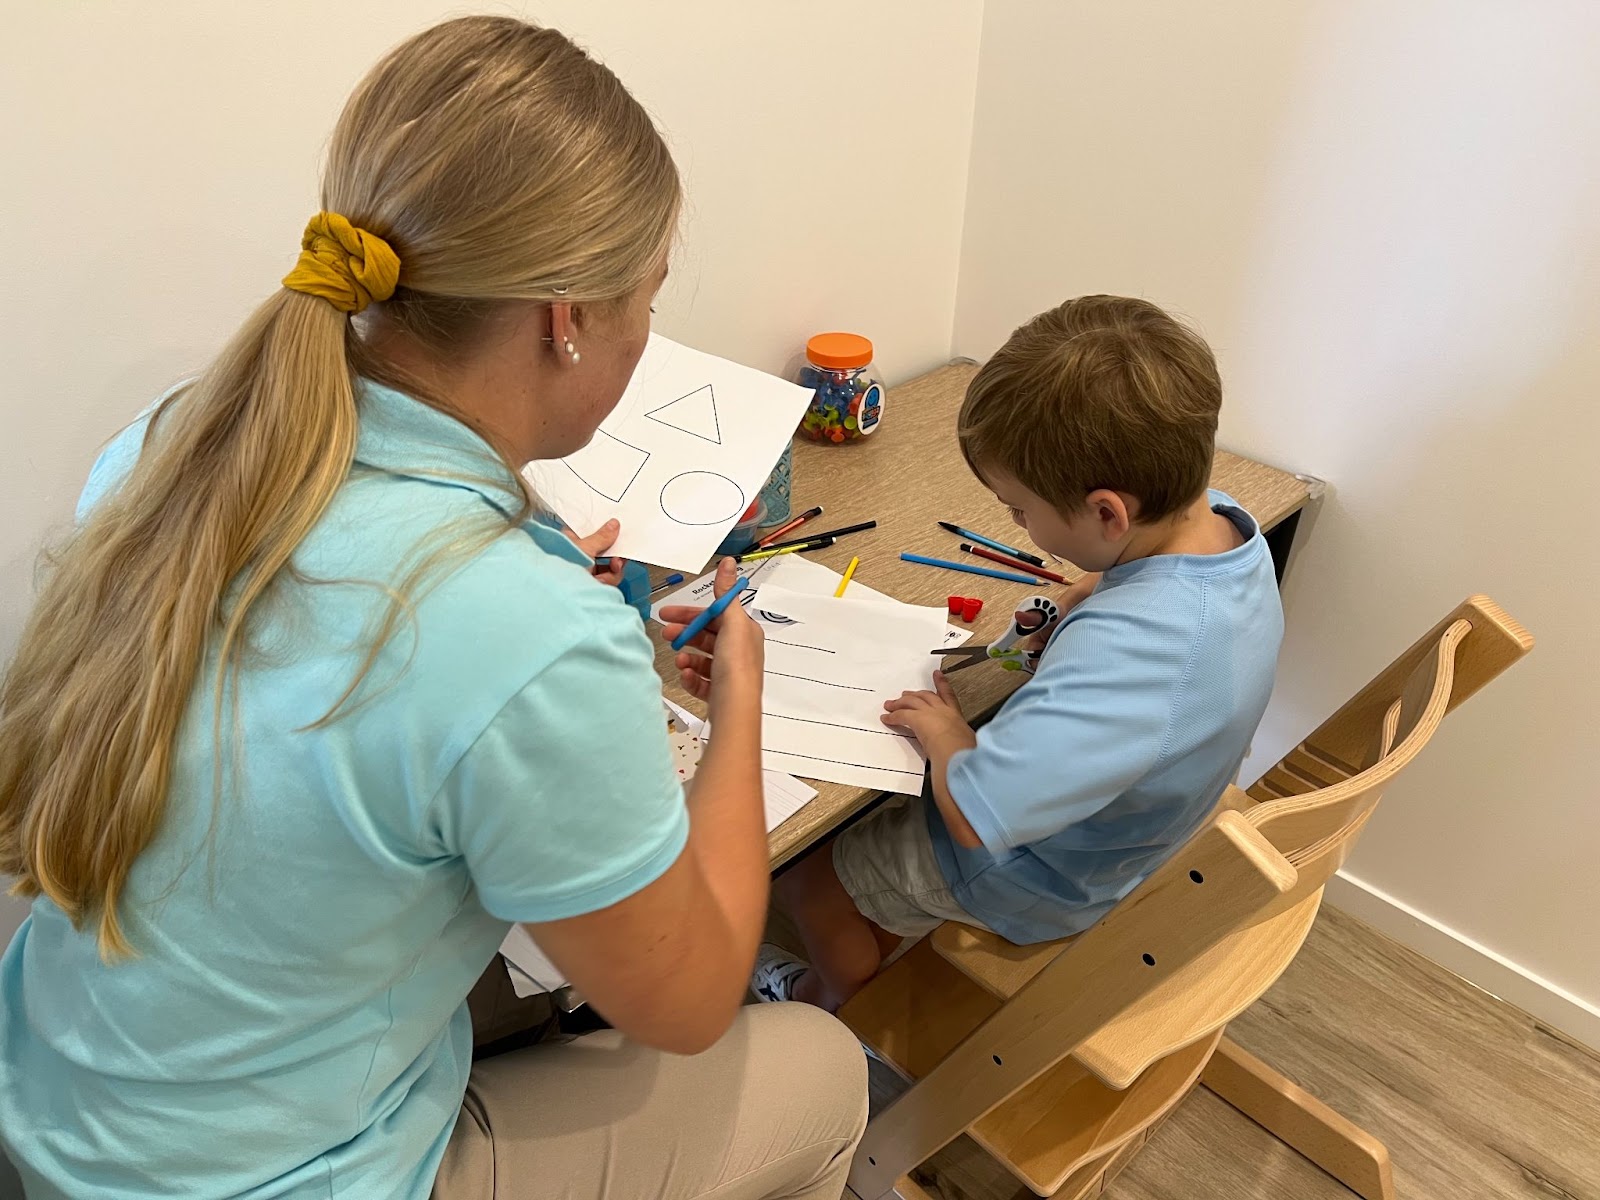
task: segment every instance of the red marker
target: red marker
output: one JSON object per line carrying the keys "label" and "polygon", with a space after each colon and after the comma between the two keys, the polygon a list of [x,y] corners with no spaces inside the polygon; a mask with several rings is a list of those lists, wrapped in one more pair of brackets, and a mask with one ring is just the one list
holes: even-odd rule
{"label": "red marker", "polygon": [[822,514],[823,510],[822,506],[815,506],[786,522],[759,540],[756,544],[758,548],[767,548],[793,530]]}
{"label": "red marker", "polygon": [[1070,582],[1064,577],[1039,566],[1034,565],[967,543],[961,543],[960,550],[1015,569],[1027,572],[1064,585]]}

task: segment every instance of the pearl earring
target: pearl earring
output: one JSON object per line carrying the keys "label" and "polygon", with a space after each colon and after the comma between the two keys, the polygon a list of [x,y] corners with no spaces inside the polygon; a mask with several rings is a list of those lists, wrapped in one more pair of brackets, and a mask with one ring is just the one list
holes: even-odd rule
{"label": "pearl earring", "polygon": [[572,362],[576,364],[581,361],[581,355],[576,349],[573,342],[567,338],[564,343],[566,351],[570,357]]}

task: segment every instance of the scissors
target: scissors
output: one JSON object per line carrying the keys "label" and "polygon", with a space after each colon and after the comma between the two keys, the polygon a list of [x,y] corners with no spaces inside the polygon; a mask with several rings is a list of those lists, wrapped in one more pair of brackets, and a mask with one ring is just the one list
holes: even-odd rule
{"label": "scissors", "polygon": [[1034,595],[1021,602],[1005,635],[991,644],[937,649],[930,652],[950,663],[957,658],[961,659],[941,668],[948,674],[983,661],[996,660],[1005,669],[1034,671],[1040,652],[1022,649],[1019,642],[1047,627],[1059,617],[1059,607],[1045,595]]}

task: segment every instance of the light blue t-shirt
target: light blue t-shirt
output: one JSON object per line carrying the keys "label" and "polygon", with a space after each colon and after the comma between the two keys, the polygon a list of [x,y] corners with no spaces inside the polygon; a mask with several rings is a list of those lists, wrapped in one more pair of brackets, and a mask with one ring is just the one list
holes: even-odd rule
{"label": "light blue t-shirt", "polygon": [[951,758],[948,791],[984,844],[970,851],[955,844],[930,802],[928,819],[937,859],[959,904],[988,927],[1019,945],[1066,936],[1091,926],[1163,861],[1201,822],[1236,775],[1269,698],[1284,628],[1270,552],[1254,520],[1223,493],[1212,491],[1210,504],[1239,528],[1244,544],[1218,555],[1159,555],[1113,567],[1090,596],[1068,613],[1042,655],[1036,672],[977,734],[977,746]]}
{"label": "light blue t-shirt", "polygon": [[[293,560],[316,584],[286,583],[263,614],[240,683],[236,750],[213,808],[212,670],[201,671],[179,740],[165,821],[132,872],[120,911],[139,957],[107,966],[98,959],[93,928],[77,932],[56,905],[39,898],[0,962],[0,1134],[33,1199],[142,1197],[424,1200],[457,1117],[472,1059],[466,996],[513,922],[557,920],[607,907],[657,879],[680,854],[689,830],[682,792],[670,763],[651,645],[637,615],[586,571],[587,558],[559,533],[536,522],[506,532],[415,594],[415,612],[383,650],[351,713],[325,727],[313,727],[351,682],[384,592],[440,539],[468,537],[521,500],[491,449],[462,424],[400,393],[364,386],[356,467]],[[139,455],[145,422],[124,432],[96,464],[79,512],[116,487]],[[224,750],[235,728],[224,712]]]}

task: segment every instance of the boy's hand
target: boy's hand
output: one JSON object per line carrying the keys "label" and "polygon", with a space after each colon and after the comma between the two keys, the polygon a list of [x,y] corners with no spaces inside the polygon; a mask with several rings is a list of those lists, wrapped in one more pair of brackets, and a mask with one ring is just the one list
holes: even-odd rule
{"label": "boy's hand", "polygon": [[[589,558],[601,558],[615,542],[620,533],[620,522],[614,518],[608,520],[597,530],[587,537],[579,538],[570,528],[563,526],[563,531]],[[598,581],[614,586],[620,585],[623,571],[627,564],[625,559],[613,557],[605,566],[597,565],[592,568],[592,574]]]}
{"label": "boy's hand", "polygon": [[[764,638],[761,628],[739,602],[740,597],[675,657],[684,688],[701,700],[717,699],[725,703],[752,703],[759,707],[764,667]],[[703,609],[692,606],[667,606],[660,611],[664,639],[671,642]],[[737,562],[727,557],[718,566],[713,595],[719,599],[731,589],[739,578]],[[691,653],[691,646],[700,653]]]}
{"label": "boy's hand", "polygon": [[885,702],[884,725],[910,732],[916,737],[929,757],[939,763],[945,762],[958,751],[976,745],[976,735],[964,718],[952,688],[942,671],[934,673],[935,691],[906,691],[900,698]]}

